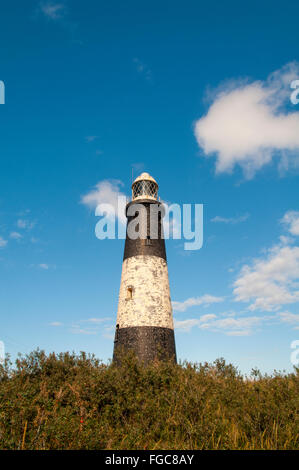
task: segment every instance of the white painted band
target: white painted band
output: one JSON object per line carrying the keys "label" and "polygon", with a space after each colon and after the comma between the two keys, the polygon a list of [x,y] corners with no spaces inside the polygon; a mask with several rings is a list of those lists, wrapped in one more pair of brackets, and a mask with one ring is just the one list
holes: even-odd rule
{"label": "white painted band", "polygon": [[169,284],[167,263],[163,258],[155,256],[143,255],[126,258],[123,263],[117,317],[117,323],[120,328],[139,326],[155,326],[173,329],[173,320]]}

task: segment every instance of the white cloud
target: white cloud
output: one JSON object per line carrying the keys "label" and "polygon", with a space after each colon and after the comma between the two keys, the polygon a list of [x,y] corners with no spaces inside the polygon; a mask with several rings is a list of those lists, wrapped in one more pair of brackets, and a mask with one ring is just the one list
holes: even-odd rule
{"label": "white cloud", "polygon": [[[249,303],[247,310],[252,311],[260,310],[268,312],[277,311],[284,305],[295,303],[299,301],[299,246],[294,246],[295,240],[294,236],[297,232],[298,211],[287,211],[281,220],[293,237],[281,235],[279,243],[264,251],[260,257],[242,267],[237,278],[234,283],[234,300]],[[244,312],[238,315],[234,312],[225,312],[217,316],[213,314],[204,315],[200,317],[182,320],[175,320],[176,328],[183,331],[188,331],[195,326],[199,328],[217,332],[221,331],[230,336],[244,336],[252,334],[259,326],[268,322],[277,322],[278,318],[282,322],[292,325],[295,329],[299,329],[299,315],[287,311],[264,316],[243,316]],[[190,307],[198,305],[205,305],[215,302],[221,302],[225,298],[206,295],[199,297],[190,298],[182,302],[173,302],[173,309],[182,313]]]}
{"label": "white cloud", "polygon": [[35,223],[35,222],[30,221],[26,219],[19,219],[18,218],[17,223],[18,228],[23,229],[31,230],[34,227]]}
{"label": "white cloud", "polygon": [[287,228],[290,233],[295,236],[299,235],[299,211],[293,211],[291,210],[287,212],[281,220],[281,221]]}
{"label": "white cloud", "polygon": [[294,241],[294,239],[293,238],[289,236],[281,235],[279,238],[280,241],[282,245],[288,245],[293,243]]}
{"label": "white cloud", "polygon": [[276,324],[278,320],[283,323],[291,325],[295,330],[299,330],[299,314],[294,314],[287,311],[285,312],[280,312],[274,315],[258,316],[237,316],[235,312],[229,314],[225,312],[219,315],[211,314],[204,315],[199,318],[194,318],[182,320],[174,319],[174,325],[176,330],[183,332],[190,332],[192,328],[197,327],[202,330],[206,330],[216,333],[222,333],[228,336],[248,336],[254,334],[258,329],[264,325]]}
{"label": "white cloud", "polygon": [[[126,217],[124,211],[118,207],[118,196],[126,197],[124,193],[119,188],[124,185],[121,181],[117,180],[103,180],[95,185],[95,188],[83,196],[81,198],[81,203],[87,206],[92,208],[96,208],[100,204],[108,204],[111,206],[110,211],[110,215],[112,216],[116,215],[122,224],[126,224]],[[109,212],[107,215],[109,216]]]}
{"label": "white cloud", "polygon": [[202,315],[199,319],[174,320],[174,325],[176,329],[185,332],[189,332],[192,328],[196,326],[201,329],[218,333],[221,332],[230,336],[246,336],[252,334],[258,326],[260,326],[266,318],[254,316],[236,318],[231,316],[227,316],[224,318],[220,318],[213,314]]}
{"label": "white cloud", "polygon": [[136,66],[136,69],[138,73],[144,76],[147,81],[151,81],[152,77],[152,73],[149,67],[143,62],[139,59],[138,58],[134,58],[133,61]]}
{"label": "white cloud", "polygon": [[76,334],[91,335],[95,335],[97,334],[97,330],[85,328],[80,328],[75,326],[71,329],[71,333]]}
{"label": "white cloud", "polygon": [[211,320],[215,319],[217,316],[214,314],[204,314],[206,315],[202,315],[200,318],[200,322],[209,322]]}
{"label": "white cloud", "polygon": [[104,317],[100,318],[96,317],[91,317],[93,318],[83,319],[78,321],[71,326],[70,331],[72,334],[95,335],[101,333],[105,337],[106,332],[112,329],[113,331],[115,327],[110,325],[111,321],[111,317]]}
{"label": "white cloud", "polygon": [[0,248],[4,248],[7,244],[8,243],[7,240],[6,240],[2,237],[0,235]]}
{"label": "white cloud", "polygon": [[38,265],[38,267],[44,270],[48,270],[49,269],[49,265],[44,263],[42,263]]}
{"label": "white cloud", "polygon": [[287,311],[285,312],[280,312],[278,315],[282,322],[292,325],[296,330],[299,329],[299,314],[294,314]]}
{"label": "white cloud", "polygon": [[194,319],[178,320],[174,319],[174,326],[176,330],[180,330],[182,331],[189,332],[194,326],[198,326],[200,322],[200,320],[198,319]]}
{"label": "white cloud", "polygon": [[216,156],[216,172],[231,172],[236,165],[241,165],[247,177],[252,177],[256,171],[273,160],[274,156],[279,155],[283,166],[288,167],[288,161],[298,165],[299,139],[299,113],[297,109],[288,113],[283,110],[283,104],[290,100],[291,91],[290,86],[293,79],[299,77],[299,66],[298,62],[292,62],[270,75],[266,81],[257,81],[250,83],[242,83],[234,82],[218,91],[206,115],[195,122],[195,136],[199,146],[203,149],[205,156],[210,157]]}
{"label": "white cloud", "polygon": [[18,232],[11,232],[10,234],[10,238],[17,240],[22,238],[23,236]]}
{"label": "white cloud", "polygon": [[245,214],[242,216],[227,218],[219,216],[215,216],[215,217],[211,219],[211,222],[218,223],[235,224],[240,223],[245,221],[249,218],[249,214]]}
{"label": "white cloud", "polygon": [[111,317],[107,317],[99,318],[94,317],[77,321],[70,325],[65,325],[59,321],[54,321],[48,324],[49,326],[56,327],[60,327],[65,326],[71,334],[88,335],[96,335],[100,333],[105,337],[107,332],[114,331],[115,326],[110,324],[111,322]]}
{"label": "white cloud", "polygon": [[34,13],[33,17],[36,19],[43,18],[48,21],[66,30],[71,39],[72,43],[79,45],[84,44],[81,40],[76,37],[76,32],[78,29],[78,24],[71,20],[70,15],[69,16],[70,11],[67,5],[68,2],[65,0],[42,0],[39,4]]}
{"label": "white cloud", "polygon": [[45,2],[41,2],[40,5],[40,10],[45,17],[52,20],[58,20],[62,18],[65,14],[66,7],[63,3]]}
{"label": "white cloud", "polygon": [[287,245],[289,241],[286,237],[278,244],[266,251],[266,254],[262,257],[254,260],[251,266],[247,265],[243,266],[238,277],[234,283],[234,294],[237,301],[250,302],[249,310],[254,310],[258,309],[267,311],[278,310],[282,305],[294,303],[299,301],[299,293],[297,281],[299,277],[299,247]]}
{"label": "white cloud", "polygon": [[210,295],[207,294],[200,297],[189,298],[182,302],[174,301],[172,303],[173,309],[176,311],[183,312],[187,310],[189,308],[194,306],[205,305],[209,305],[213,303],[218,303],[223,301],[225,299],[222,297],[217,297]]}
{"label": "white cloud", "polygon": [[255,326],[259,325],[263,320],[263,318],[261,317],[251,316],[249,317],[242,317],[236,318],[232,317],[222,318],[215,321],[213,326],[220,330],[243,331],[248,331]]}
{"label": "white cloud", "polygon": [[90,318],[86,320],[83,320],[89,323],[98,324],[100,324],[108,321],[111,320],[111,317],[105,317],[101,318]]}
{"label": "white cloud", "polygon": [[85,138],[88,143],[95,141],[99,136],[95,135],[89,135],[91,136],[86,136],[86,138]]}
{"label": "white cloud", "polygon": [[28,215],[31,211],[30,209],[26,209],[24,210],[23,210],[16,214],[20,217],[23,217]]}
{"label": "white cloud", "polygon": [[26,228],[27,223],[26,222],[25,220],[21,219],[20,218],[17,222],[17,226],[20,228]]}
{"label": "white cloud", "polygon": [[226,333],[229,336],[248,336],[253,333],[252,332],[251,330],[239,330],[235,331],[230,331]]}
{"label": "white cloud", "polygon": [[102,335],[104,338],[109,339],[109,340],[114,339],[115,326],[113,325],[109,325],[111,326],[106,326]]}

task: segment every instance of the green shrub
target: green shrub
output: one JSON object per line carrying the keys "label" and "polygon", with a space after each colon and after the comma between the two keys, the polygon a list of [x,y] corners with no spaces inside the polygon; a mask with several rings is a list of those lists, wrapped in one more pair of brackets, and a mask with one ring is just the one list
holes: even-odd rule
{"label": "green shrub", "polygon": [[140,364],[133,355],[126,356],[118,366],[102,363],[93,356],[65,353],[48,355],[39,350],[18,359],[14,368],[8,358],[0,370],[0,449],[9,449],[299,449],[299,369],[288,375],[276,373],[263,376],[255,370],[251,379],[243,378],[233,365],[227,365],[223,359],[219,359],[212,364],[197,364],[185,363],[177,365],[165,362],[155,362],[146,367]]}

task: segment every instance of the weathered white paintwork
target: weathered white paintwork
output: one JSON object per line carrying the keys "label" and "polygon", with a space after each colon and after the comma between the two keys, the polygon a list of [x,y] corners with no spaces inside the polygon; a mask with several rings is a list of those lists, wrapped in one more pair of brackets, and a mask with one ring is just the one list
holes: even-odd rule
{"label": "weathered white paintwork", "polygon": [[143,326],[154,326],[174,329],[169,284],[167,262],[162,258],[157,256],[139,255],[125,259],[123,263],[117,317],[117,323],[120,328]]}

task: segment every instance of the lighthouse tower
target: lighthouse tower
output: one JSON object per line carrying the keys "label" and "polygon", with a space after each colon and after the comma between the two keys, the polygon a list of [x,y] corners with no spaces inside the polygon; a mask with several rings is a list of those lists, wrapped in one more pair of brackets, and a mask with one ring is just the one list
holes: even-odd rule
{"label": "lighthouse tower", "polygon": [[133,350],[138,358],[146,364],[156,358],[165,360],[170,359],[176,362],[176,355],[173,320],[165,246],[162,224],[163,212],[163,206],[158,200],[158,185],[154,178],[147,173],[143,173],[132,183],[132,201],[126,205],[127,231],[122,269],[114,347],[114,361],[122,351]]}

